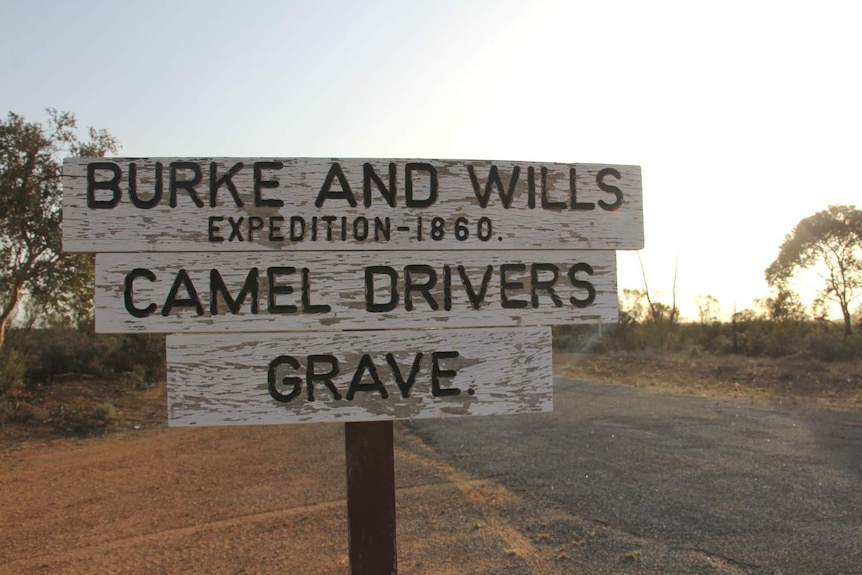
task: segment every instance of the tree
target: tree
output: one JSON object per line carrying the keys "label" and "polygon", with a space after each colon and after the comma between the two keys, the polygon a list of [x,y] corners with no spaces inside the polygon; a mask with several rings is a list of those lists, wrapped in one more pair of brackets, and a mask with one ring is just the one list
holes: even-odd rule
{"label": "tree", "polygon": [[670,342],[670,337],[676,330],[679,318],[679,311],[676,300],[676,290],[678,274],[678,255],[675,264],[672,292],[672,302],[670,306],[661,302],[653,301],[647,282],[646,274],[639,251],[637,255],[641,269],[644,286],[643,294],[647,301],[649,314],[655,333],[656,342],[661,353],[669,350]]}
{"label": "tree", "polygon": [[780,292],[788,290],[788,285],[795,275],[804,270],[812,271],[823,280],[823,288],[819,291],[815,304],[823,304],[827,301],[838,303],[843,316],[845,338],[852,334],[850,305],[862,292],[862,219],[862,212],[853,206],[834,205],[801,220],[780,246],[778,258],[764,271],[769,284],[779,288]]}
{"label": "tree", "polygon": [[803,322],[806,318],[805,308],[800,300],[798,294],[788,289],[787,286],[778,286],[775,294],[754,301],[758,306],[764,310],[767,319],[774,324],[785,324],[793,322]]}
{"label": "tree", "polygon": [[26,298],[31,308],[43,313],[78,318],[90,315],[92,306],[93,260],[89,255],[63,253],[61,243],[61,197],[62,155],[101,156],[119,149],[117,140],[106,131],[89,128],[87,141],[80,141],[75,133],[76,121],[74,114],[49,109],[47,125],[25,121],[22,117],[10,112],[5,121],[0,121],[0,350],[3,345],[7,326],[19,304]]}
{"label": "tree", "polygon": [[704,326],[712,324],[718,321],[719,316],[721,312],[721,308],[720,303],[716,297],[711,295],[704,295],[706,296],[697,295],[695,301],[698,312],[698,319],[701,325]]}

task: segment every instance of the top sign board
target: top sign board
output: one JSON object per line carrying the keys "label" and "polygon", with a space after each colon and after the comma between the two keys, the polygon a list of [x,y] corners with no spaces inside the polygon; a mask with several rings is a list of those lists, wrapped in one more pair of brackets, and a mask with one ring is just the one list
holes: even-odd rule
{"label": "top sign board", "polygon": [[639,249],[643,247],[641,170],[636,166],[455,160],[264,158],[72,158],[64,162],[63,246],[65,251],[82,252],[447,250],[601,249],[606,250]]}

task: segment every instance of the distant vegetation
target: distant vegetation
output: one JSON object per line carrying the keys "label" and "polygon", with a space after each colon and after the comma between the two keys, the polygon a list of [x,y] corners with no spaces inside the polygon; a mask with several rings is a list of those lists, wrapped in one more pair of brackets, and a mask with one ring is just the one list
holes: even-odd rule
{"label": "distant vegetation", "polygon": [[36,384],[50,384],[73,378],[95,378],[118,379],[130,387],[144,387],[165,378],[165,337],[159,334],[96,334],[90,329],[59,325],[37,329],[27,328],[10,329],[7,338],[7,354],[23,359],[23,383]]}
{"label": "distant vegetation", "polygon": [[775,357],[797,356],[824,361],[838,361],[862,358],[862,336],[858,327],[848,334],[844,323],[810,316],[792,293],[785,291],[776,296],[758,301],[757,309],[745,309],[734,313],[729,321],[718,321],[713,310],[718,310],[718,301],[709,296],[700,299],[700,318],[695,321],[679,321],[671,306],[658,302],[648,303],[644,290],[625,290],[621,302],[620,320],[615,324],[599,326],[557,326],[554,331],[554,347],[559,350],[589,353],[601,353],[610,351],[668,353],[684,351],[702,353],[741,355],[751,357]]}
{"label": "distant vegetation", "polygon": [[[830,206],[825,209],[801,220],[785,238],[774,262],[763,272],[774,293],[754,303],[755,309],[734,310],[730,321],[718,321],[720,302],[710,295],[698,297],[698,319],[693,322],[681,322],[674,294],[670,304],[658,301],[651,296],[644,271],[644,290],[624,290],[621,298],[619,322],[598,328],[586,326],[563,326],[555,330],[555,348],[570,351],[597,352],[607,351],[660,352],[693,351],[761,357],[800,356],[825,361],[836,361],[862,358],[862,340],[851,310],[862,295],[862,211],[852,206]],[[794,288],[794,283],[802,273],[820,281],[817,295],[810,310],[803,306]],[[841,313],[840,324],[827,319],[830,304],[837,305]],[[857,307],[855,314],[857,324],[860,311]]]}

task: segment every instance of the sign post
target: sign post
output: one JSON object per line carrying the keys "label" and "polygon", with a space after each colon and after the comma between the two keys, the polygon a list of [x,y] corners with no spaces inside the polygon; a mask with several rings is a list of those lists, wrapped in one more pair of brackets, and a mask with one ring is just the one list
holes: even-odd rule
{"label": "sign post", "polygon": [[66,251],[96,252],[96,328],[99,333],[167,332],[169,425],[176,426],[345,422],[348,524],[351,570],[354,575],[396,573],[393,420],[545,412],[552,407],[551,325],[617,321],[616,250],[643,247],[641,174],[638,166],[461,160],[270,158],[68,158],[64,164],[63,240]]}
{"label": "sign post", "polygon": [[397,574],[396,523],[393,433],[393,421],[381,421],[345,423],[345,444],[347,475],[348,535],[351,572],[354,575]]}

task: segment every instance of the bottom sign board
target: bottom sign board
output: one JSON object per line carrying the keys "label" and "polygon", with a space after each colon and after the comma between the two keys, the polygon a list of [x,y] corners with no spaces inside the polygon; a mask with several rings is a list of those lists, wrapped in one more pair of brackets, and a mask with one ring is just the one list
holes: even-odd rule
{"label": "bottom sign board", "polygon": [[167,339],[169,425],[174,426],[208,426],[363,421],[545,412],[552,409],[552,368],[551,327],[329,332],[170,335]]}

